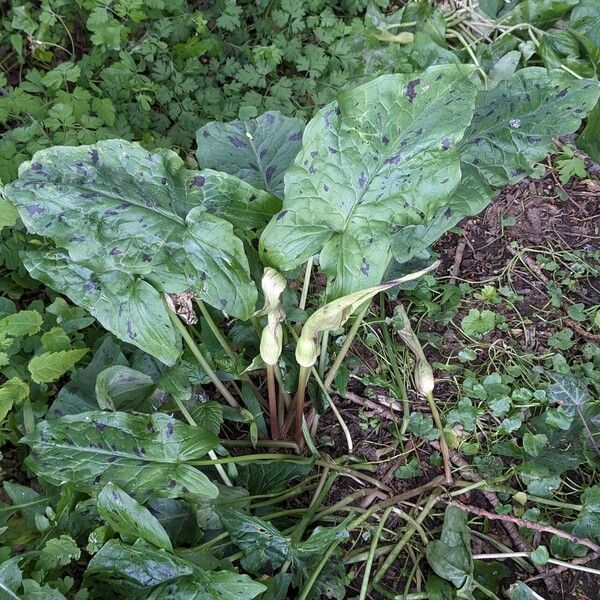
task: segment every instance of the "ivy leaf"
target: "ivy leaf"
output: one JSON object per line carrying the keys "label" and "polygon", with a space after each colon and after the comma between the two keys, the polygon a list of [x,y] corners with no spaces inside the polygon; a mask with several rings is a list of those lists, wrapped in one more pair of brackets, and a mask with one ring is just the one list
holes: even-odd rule
{"label": "ivy leaf", "polygon": [[446,200],[460,181],[460,167],[455,147],[471,119],[476,89],[468,80],[472,68],[455,65],[430,67],[417,78],[401,75],[387,75],[341,94],[336,101],[320,111],[306,126],[301,150],[285,177],[285,196],[283,209],[267,226],[261,238],[261,253],[264,261],[282,271],[293,269],[320,252],[320,263],[328,278],[328,298],[336,298],[378,284],[384,275],[393,252],[398,260],[405,261],[439,237],[446,229],[440,229],[440,215],[447,211]]}
{"label": "ivy leaf", "polygon": [[572,416],[580,412],[590,399],[590,395],[584,384],[573,376],[568,374],[554,373],[555,383],[550,386],[550,395],[553,402],[560,405],[567,413]]}
{"label": "ivy leaf", "polygon": [[158,547],[172,552],[172,544],[166,531],[157,519],[152,515],[150,511],[139,503],[120,488],[109,482],[98,495],[97,507],[99,515],[125,540],[141,538]]}
{"label": "ivy leaf", "polygon": [[538,457],[548,443],[548,437],[544,434],[533,434],[527,431],[523,436],[523,448],[525,452],[529,455],[533,457]]}
{"label": "ivy leaf", "polygon": [[555,383],[550,386],[550,400],[554,403],[558,404],[569,417],[578,416],[584,428],[586,436],[594,450],[600,455],[600,448],[594,437],[598,427],[598,417],[591,410],[590,402],[591,397],[584,383],[570,374],[553,373]]}
{"label": "ivy leaf", "polygon": [[249,120],[238,120],[227,123],[215,122],[208,123],[198,130],[196,155],[200,167],[219,170],[234,175],[255,187],[272,193],[279,197],[283,197],[283,181],[284,173],[293,162],[300,149],[304,124],[301,120],[284,116],[276,111],[271,111]]}
{"label": "ivy leaf", "polygon": [[37,383],[49,383],[57,380],[69,370],[82,358],[87,354],[89,348],[84,348],[55,352],[45,352],[33,357],[29,362],[28,369],[31,374],[32,380]]}
{"label": "ivy leaf", "polygon": [[110,481],[137,498],[154,497],[174,498],[192,494],[204,499],[217,497],[217,488],[197,468],[185,463],[202,457],[218,445],[218,437],[204,429],[189,426],[161,413],[146,416],[126,413],[95,411],[39,423],[34,433],[20,440],[31,447],[31,453],[27,460],[28,466],[42,479],[58,487],[69,481],[77,489],[93,495]]}
{"label": "ivy leaf", "polygon": [[534,564],[538,566],[543,566],[547,564],[549,557],[549,553],[546,547],[541,545],[531,552],[531,559]]}
{"label": "ivy leaf", "polygon": [[535,592],[524,583],[520,581],[510,586],[507,591],[508,597],[512,600],[544,600],[544,598]]}
{"label": "ivy leaf", "polygon": [[107,140],[92,146],[50,148],[36,153],[31,161],[21,166],[19,179],[4,188],[4,195],[14,203],[27,229],[52,240],[61,250],[54,252],[37,252],[25,257],[24,262],[33,275],[87,309],[108,329],[120,338],[137,346],[171,365],[179,357],[178,336],[172,329],[166,309],[162,304],[162,293],[194,292],[209,303],[233,316],[247,318],[253,311],[257,296],[241,241],[234,235],[231,223],[216,215],[231,201],[245,204],[266,194],[230,176],[214,172],[194,172],[185,170],[181,159],[172,151],[148,152],[138,145],[119,140]]}
{"label": "ivy leaf", "polygon": [[420,476],[422,473],[420,462],[417,457],[413,457],[408,463],[399,467],[395,470],[393,474],[395,478],[402,479],[409,479]]}
{"label": "ivy leaf", "polygon": [[429,543],[426,548],[426,554],[427,560],[434,571],[438,576],[452,582],[456,588],[468,588],[473,575],[473,562],[470,544],[470,531],[467,524],[467,514],[456,506],[448,505],[445,512],[443,528],[440,540],[435,540]]}

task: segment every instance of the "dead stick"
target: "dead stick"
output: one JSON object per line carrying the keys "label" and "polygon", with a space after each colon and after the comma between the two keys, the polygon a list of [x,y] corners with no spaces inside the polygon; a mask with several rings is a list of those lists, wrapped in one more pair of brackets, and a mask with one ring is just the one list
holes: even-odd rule
{"label": "dead stick", "polygon": [[454,284],[457,278],[460,273],[460,269],[464,254],[467,244],[467,240],[463,237],[458,244],[456,250],[454,262],[451,271],[451,277],[449,280],[449,284]]}
{"label": "dead stick", "polygon": [[[513,523],[505,522],[502,525],[512,540],[517,550],[524,552],[529,552],[532,550],[522,537]],[[460,468],[471,468],[471,465],[452,449],[450,452],[450,459],[454,464]],[[501,503],[493,491],[478,489],[493,507],[497,507]],[[479,482],[484,480],[476,472],[461,472],[462,477],[473,482]],[[433,440],[430,445],[439,450],[439,444]],[[538,567],[538,571],[543,570]]]}
{"label": "dead stick", "polygon": [[470,506],[454,500],[446,500],[447,504],[455,506],[467,512],[493,520],[497,520],[512,523],[517,526],[528,528],[535,531],[550,533],[557,536],[578,544],[586,546],[596,552],[600,552],[600,546],[588,539],[579,537],[549,525],[545,525],[510,515],[504,515],[495,513],[476,507]]}

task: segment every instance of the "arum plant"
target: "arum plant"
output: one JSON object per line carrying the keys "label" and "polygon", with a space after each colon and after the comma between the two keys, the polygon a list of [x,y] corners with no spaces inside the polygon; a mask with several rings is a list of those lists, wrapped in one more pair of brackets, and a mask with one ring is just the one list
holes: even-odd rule
{"label": "arum plant", "polygon": [[295,435],[296,443],[300,444],[302,440],[302,425],[306,386],[310,376],[311,370],[317,361],[319,354],[319,336],[342,327],[355,311],[379,293],[401,284],[420,277],[436,268],[440,264],[438,261],[423,269],[404,276],[342,297],[327,304],[313,313],[304,324],[296,346],[295,356],[300,368],[295,403],[296,416]]}
{"label": "arum plant", "polygon": [[[275,385],[282,344],[281,292],[285,276],[306,264],[300,307],[310,306],[308,295],[314,256],[327,279],[326,304],[307,319],[295,350],[300,369],[296,397],[296,438],[299,442],[307,383],[322,346],[324,375],[327,332],[344,324],[360,306],[363,315],[373,295],[423,272],[381,284],[391,263],[402,266],[415,257],[423,257],[440,236],[464,218],[481,212],[505,184],[536,174],[536,165],[552,148],[552,139],[575,132],[600,95],[598,83],[534,67],[522,69],[492,89],[485,89],[471,65],[434,65],[417,76],[401,74],[386,75],[342,93],[306,124],[271,111],[249,121],[207,124],[198,131],[198,169],[191,169],[171,150],[148,150],[126,140],[104,140],[90,146],[47,148],[21,166],[18,179],[2,189],[3,196],[14,206],[33,240],[21,256],[30,275],[89,311],[108,332],[155,358],[165,392],[181,394],[174,381],[190,380],[189,360],[199,365],[194,378],[213,383],[230,405],[239,406],[232,389],[244,400],[243,388],[258,389],[244,376],[245,353],[255,353],[256,343],[245,339],[236,355],[208,315],[208,307],[242,323],[255,315],[257,298],[256,274],[262,266],[277,270],[264,273],[266,328],[260,333],[260,349],[265,365],[272,436],[281,435],[282,411],[278,411]],[[191,294],[223,350],[234,364],[224,374],[209,350],[196,341],[200,334],[191,322],[186,327],[163,300],[177,294]],[[429,367],[413,343],[421,391],[434,407]],[[349,335],[322,387],[327,391],[353,337]],[[255,402],[254,418],[261,418],[259,400]]]}
{"label": "arum plant", "polygon": [[287,285],[286,279],[273,268],[266,268],[262,278],[261,284],[265,299],[263,309],[257,312],[255,316],[267,315],[267,323],[262,332],[260,344],[260,355],[266,367],[269,411],[272,439],[279,439],[279,420],[277,408],[277,400],[275,386],[275,367],[282,352],[283,338],[283,329],[281,323],[285,318],[285,313],[280,298]]}

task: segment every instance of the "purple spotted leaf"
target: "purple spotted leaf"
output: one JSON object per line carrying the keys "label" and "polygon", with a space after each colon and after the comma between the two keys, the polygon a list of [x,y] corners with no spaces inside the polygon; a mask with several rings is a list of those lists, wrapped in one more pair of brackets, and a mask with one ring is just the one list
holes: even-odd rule
{"label": "purple spotted leaf", "polygon": [[180,341],[170,322],[162,301],[163,293],[194,292],[208,303],[232,316],[246,318],[254,311],[258,291],[251,280],[242,242],[234,233],[234,226],[246,230],[264,225],[279,207],[278,199],[230,175],[209,170],[189,172],[175,153],[165,150],[149,153],[139,145],[119,140],[107,140],[92,146],[51,148],[36,153],[32,160],[21,167],[18,179],[4,188],[3,193],[16,207],[27,229],[53,242],[61,250],[36,252],[25,256],[24,261],[32,275],[87,309],[108,329],[122,340],[132,343],[168,364],[174,364],[180,353]]}
{"label": "purple spotted leaf", "polygon": [[531,67],[520,70],[491,90],[482,90],[478,93],[474,117],[458,147],[461,159],[462,180],[447,202],[449,211],[440,214],[438,228],[445,231],[454,226],[464,217],[475,215],[482,211],[499,192],[501,186],[519,181],[528,176],[535,176],[538,162],[554,149],[553,139],[572,133],[580,127],[582,120],[595,105],[600,95],[600,87],[597,82],[590,80],[577,80],[560,71],[548,71],[542,68]]}
{"label": "purple spotted leaf", "polygon": [[562,71],[550,71],[537,67],[529,67],[518,71],[493,89],[480,91],[477,97],[477,106],[472,122],[459,146],[462,162],[475,170],[486,184],[496,187],[516,182],[533,173],[535,164],[544,159],[554,147],[551,140],[577,131],[582,120],[595,105],[600,95],[600,85],[594,80],[577,80]]}
{"label": "purple spotted leaf", "polygon": [[[456,147],[472,117],[477,89],[470,81],[472,70],[469,66],[444,65],[432,67],[419,76],[387,75],[340,95],[337,101],[322,109],[306,127],[301,150],[285,177],[285,193],[283,209],[268,225],[261,238],[261,253],[264,261],[283,271],[292,269],[319,252],[320,265],[328,276],[328,298],[337,298],[380,283],[392,256],[393,241],[400,246],[404,232],[413,239],[415,226],[426,226],[444,210],[446,200],[459,183],[461,175]],[[417,248],[404,249],[410,256],[423,247],[417,238]]]}
{"label": "purple spotted leaf", "polygon": [[159,548],[169,551],[173,550],[171,541],[163,526],[152,513],[123,490],[110,481],[100,492],[98,496],[97,508],[100,516],[115,531],[120,534],[122,539],[134,542],[140,538]]}
{"label": "purple spotted leaf", "polygon": [[27,466],[42,479],[57,486],[70,482],[75,489],[94,495],[98,493],[108,482],[112,482],[134,497],[142,500],[159,497],[170,498],[193,496],[197,498],[216,498],[218,490],[199,469],[187,463],[202,458],[219,443],[217,436],[201,427],[192,427],[164,414],[141,415],[122,412],[92,411],[39,423],[34,433],[22,438],[21,442],[32,447]]}
{"label": "purple spotted leaf", "polygon": [[228,123],[212,122],[205,125],[197,131],[197,159],[202,168],[216,169],[236,176],[255,187],[272,193],[279,197],[283,197],[283,189],[284,173],[293,162],[301,146],[304,123],[298,119],[286,117],[275,111],[270,111],[254,119],[233,121]]}

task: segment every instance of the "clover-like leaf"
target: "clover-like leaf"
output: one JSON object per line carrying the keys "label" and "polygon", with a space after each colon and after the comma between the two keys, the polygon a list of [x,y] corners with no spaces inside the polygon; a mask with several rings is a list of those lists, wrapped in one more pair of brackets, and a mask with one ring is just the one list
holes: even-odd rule
{"label": "clover-like leaf", "polygon": [[217,489],[204,474],[186,462],[201,458],[218,445],[218,438],[207,430],[182,423],[165,414],[139,415],[120,412],[92,411],[39,423],[34,433],[20,440],[31,447],[31,453],[27,460],[28,466],[42,479],[56,486],[69,482],[78,490],[94,494],[110,481],[135,497],[179,497],[194,493],[195,497],[212,498],[217,496]]}
{"label": "clover-like leaf", "polygon": [[220,170],[233,175],[249,183],[255,187],[283,197],[283,187],[284,173],[293,162],[300,149],[304,124],[301,120],[284,116],[276,111],[269,111],[253,119],[247,120],[238,120],[227,123],[211,122],[200,128],[197,133],[197,146],[196,156],[201,167]]}
{"label": "clover-like leaf", "polygon": [[460,181],[459,157],[455,149],[471,119],[477,89],[469,82],[470,67],[455,65],[433,66],[416,78],[400,75],[387,75],[341,94],[337,101],[318,112],[305,129],[301,150],[285,178],[285,196],[283,210],[269,223],[261,238],[261,252],[264,261],[283,271],[292,269],[319,252],[320,264],[328,276],[328,297],[335,298],[378,284],[384,275],[393,252],[402,260],[406,260],[442,235],[437,224],[428,233],[427,226],[449,210],[446,200]]}
{"label": "clover-like leaf", "polygon": [[3,194],[14,203],[27,229],[53,241],[59,249],[26,253],[24,263],[33,275],[86,308],[108,329],[120,338],[141,348],[168,364],[173,364],[179,354],[179,337],[173,330],[162,302],[162,293],[194,292],[209,303],[233,316],[246,318],[253,312],[257,294],[251,279],[242,241],[235,236],[233,226],[253,227],[265,222],[278,207],[278,199],[229,175],[212,171],[187,171],[179,157],[171,151],[148,152],[138,145],[120,140],[106,140],[92,146],[52,148],[35,153],[32,161],[21,166],[19,179],[4,188]]}

